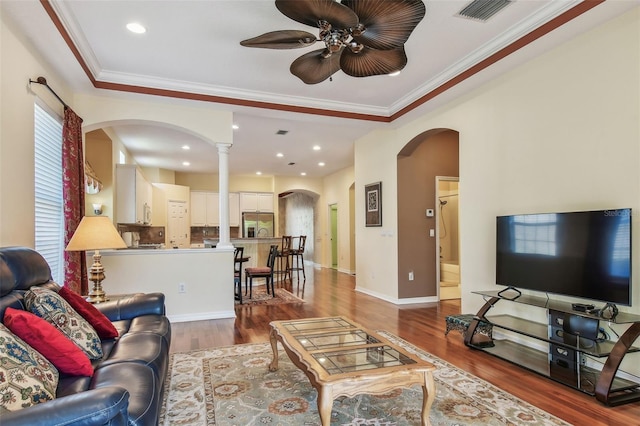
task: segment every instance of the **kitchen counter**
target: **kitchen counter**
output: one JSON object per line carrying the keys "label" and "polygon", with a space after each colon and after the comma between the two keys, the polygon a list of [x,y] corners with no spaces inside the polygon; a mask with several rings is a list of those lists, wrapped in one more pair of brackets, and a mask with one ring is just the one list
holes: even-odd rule
{"label": "kitchen counter", "polygon": [[271,245],[276,245],[280,246],[281,242],[281,238],[241,238],[237,239],[230,239],[234,247],[244,247],[244,251],[243,253],[245,257],[250,257],[249,261],[244,264],[244,267],[266,266],[267,261],[270,248]]}
{"label": "kitchen counter", "polygon": [[[173,322],[194,321],[207,319],[230,318],[235,317],[233,287],[233,249],[194,249],[129,249],[100,251],[106,277],[102,284],[107,294],[122,294],[134,292],[163,292],[166,297],[165,301],[168,318]],[[87,252],[89,266],[92,262],[93,251]]]}

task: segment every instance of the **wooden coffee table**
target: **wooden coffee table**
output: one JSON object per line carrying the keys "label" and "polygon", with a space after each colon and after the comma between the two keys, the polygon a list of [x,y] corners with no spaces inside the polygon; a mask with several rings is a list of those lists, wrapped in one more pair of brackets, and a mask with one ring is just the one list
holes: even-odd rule
{"label": "wooden coffee table", "polygon": [[305,373],[318,393],[317,403],[322,425],[330,426],[332,405],[334,399],[341,396],[352,397],[359,394],[383,394],[393,389],[420,384],[423,390],[422,425],[430,425],[429,412],[435,396],[435,387],[433,373],[435,366],[406,351],[373,332],[344,317],[328,317],[298,320],[274,321],[270,323],[271,328],[270,339],[273,352],[273,360],[269,367],[270,372],[278,369],[278,357],[277,342],[280,341],[292,362]]}

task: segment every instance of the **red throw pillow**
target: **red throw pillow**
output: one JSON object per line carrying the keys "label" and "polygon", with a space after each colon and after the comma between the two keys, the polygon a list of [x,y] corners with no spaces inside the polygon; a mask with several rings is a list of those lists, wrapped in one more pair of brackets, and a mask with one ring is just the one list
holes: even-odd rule
{"label": "red throw pillow", "polygon": [[8,307],[5,311],[3,324],[13,333],[37,351],[48,360],[61,372],[66,374],[92,377],[94,371],[88,356],[72,341],[59,330],[45,320],[29,312]]}
{"label": "red throw pillow", "polygon": [[119,336],[118,332],[111,322],[105,315],[79,295],[65,287],[61,287],[58,294],[69,303],[73,309],[85,319],[95,330],[101,339],[112,339]]}

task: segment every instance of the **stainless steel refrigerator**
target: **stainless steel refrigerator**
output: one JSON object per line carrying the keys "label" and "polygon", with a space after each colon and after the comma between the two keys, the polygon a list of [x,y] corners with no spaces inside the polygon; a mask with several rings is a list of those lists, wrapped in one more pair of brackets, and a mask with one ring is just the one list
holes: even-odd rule
{"label": "stainless steel refrigerator", "polygon": [[265,213],[243,212],[242,215],[242,220],[243,238],[270,238],[274,236],[274,213]]}

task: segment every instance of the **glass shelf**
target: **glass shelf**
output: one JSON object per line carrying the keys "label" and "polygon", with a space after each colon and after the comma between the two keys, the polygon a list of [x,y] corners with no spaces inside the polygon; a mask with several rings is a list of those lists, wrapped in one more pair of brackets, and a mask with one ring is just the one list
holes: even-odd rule
{"label": "glass shelf", "polygon": [[631,314],[623,312],[619,312],[614,318],[608,318],[595,314],[591,314],[586,312],[574,310],[571,303],[542,297],[523,294],[519,296],[516,291],[510,290],[498,295],[499,291],[477,291],[472,293],[480,295],[485,297],[496,298],[526,305],[549,309],[589,318],[604,320],[612,323],[621,324],[635,323],[640,322],[640,315]]}

